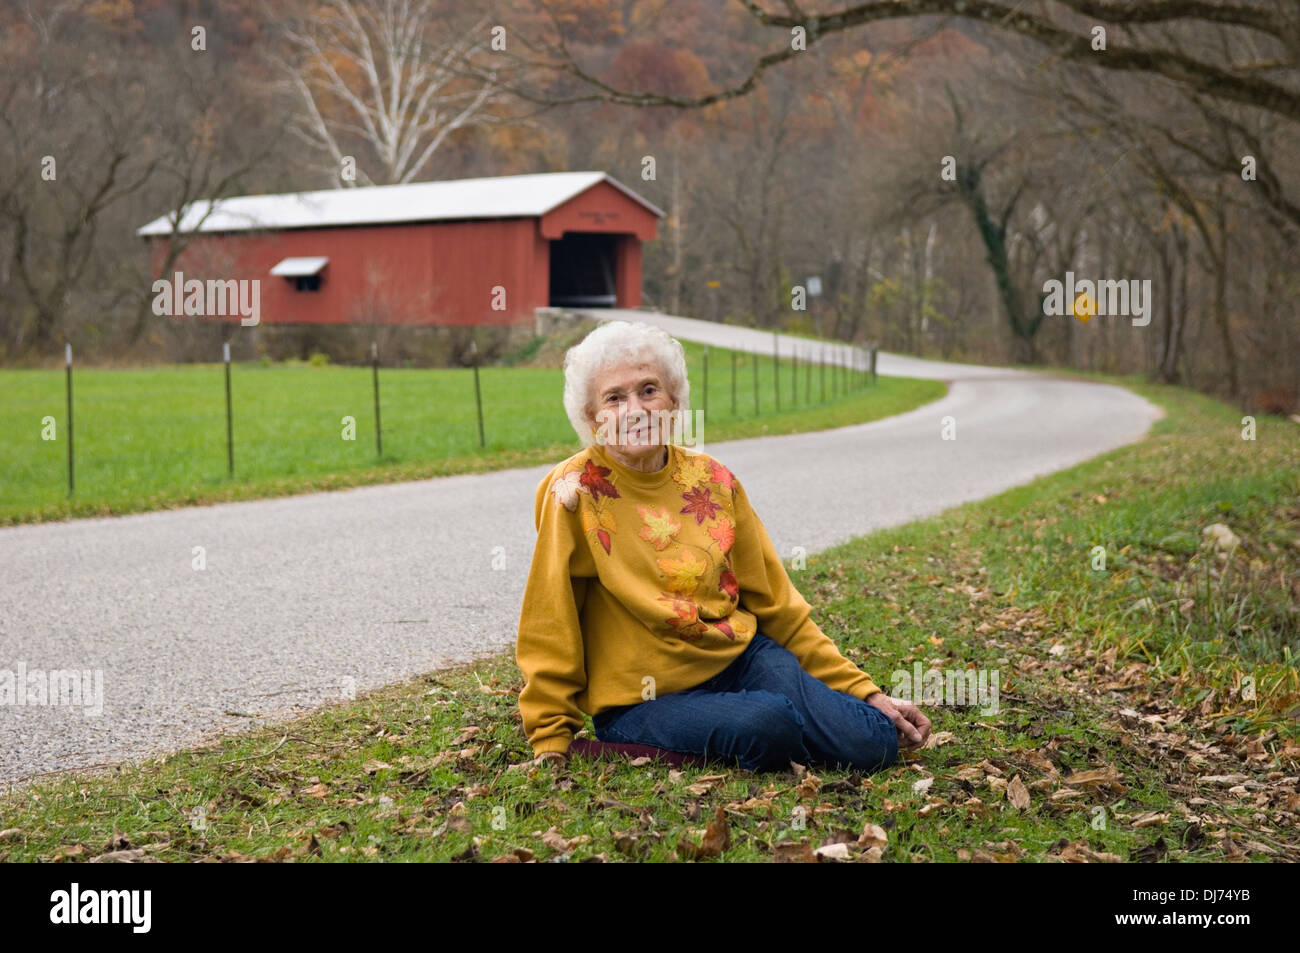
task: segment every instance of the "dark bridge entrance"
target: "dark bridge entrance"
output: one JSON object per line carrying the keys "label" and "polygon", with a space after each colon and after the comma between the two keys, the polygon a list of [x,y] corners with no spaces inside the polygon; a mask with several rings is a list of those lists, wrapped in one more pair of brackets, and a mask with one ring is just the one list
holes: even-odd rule
{"label": "dark bridge entrance", "polygon": [[617,302],[615,271],[617,234],[566,232],[561,239],[550,241],[550,266],[549,305],[556,307],[616,306]]}

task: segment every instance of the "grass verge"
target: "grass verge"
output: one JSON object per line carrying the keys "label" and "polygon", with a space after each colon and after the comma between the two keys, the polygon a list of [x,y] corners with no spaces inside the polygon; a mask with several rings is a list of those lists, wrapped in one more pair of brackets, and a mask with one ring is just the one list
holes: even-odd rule
{"label": "grass verge", "polygon": [[[74,494],[69,497],[64,374],[51,371],[0,371],[0,427],[8,436],[0,444],[0,525],[121,514],[554,463],[581,448],[562,408],[563,371],[548,367],[488,367],[480,369],[484,445],[480,447],[473,370],[380,370],[383,456],[377,456],[371,369],[362,367],[268,366],[249,364],[232,368],[233,477],[228,476],[224,376],[221,365],[196,365],[137,370],[81,370],[74,376]],[[829,373],[823,398],[821,370],[783,362],[781,411],[777,413],[772,360],[738,360],[732,405],[731,352],[712,348],[710,354],[708,420],[702,435],[707,444],[731,439],[834,428],[893,416],[942,397],[947,387],[939,381],[881,377],[873,387]],[[693,407],[704,407],[703,347],[685,341]]]}

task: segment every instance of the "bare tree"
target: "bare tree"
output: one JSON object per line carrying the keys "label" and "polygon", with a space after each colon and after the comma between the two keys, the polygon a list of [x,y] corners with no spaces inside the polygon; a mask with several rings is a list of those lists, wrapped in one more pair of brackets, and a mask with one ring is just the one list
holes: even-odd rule
{"label": "bare tree", "polygon": [[[122,55],[123,38],[74,3],[26,3],[10,34],[0,38],[0,301],[0,344],[9,355],[46,351],[61,338],[87,337],[105,348],[139,341],[150,327],[153,279],[169,272],[191,237],[177,230],[181,211],[197,200],[231,194],[271,151],[270,139],[260,135],[254,84],[241,81],[236,59],[192,50],[188,25],[164,20],[152,24],[161,35],[185,39],[184,43],[127,46],[132,55]],[[170,209],[174,233],[163,239],[159,257],[151,261],[133,235],[141,221]],[[244,107],[229,109],[232,96]]]}
{"label": "bare tree", "polygon": [[[801,54],[823,38],[881,21],[934,16],[978,21],[1022,35],[1049,49],[1055,59],[1086,63],[1108,69],[1157,75],[1218,98],[1271,111],[1300,122],[1300,91],[1286,72],[1280,80],[1267,74],[1294,70],[1300,57],[1300,11],[1291,0],[955,0],[870,0],[832,4],[805,11],[797,0],[785,0],[778,11],[757,0],[739,0],[753,20],[783,38],[780,46],[756,59],[741,82],[700,96],[677,96],[615,88],[576,60],[556,18],[551,19],[555,34],[532,38],[529,47],[545,54],[530,64],[545,71],[557,71],[577,81],[582,91],[559,97],[523,83],[510,87],[517,95],[540,102],[576,102],[598,99],[630,105],[696,107],[746,95],[754,89],[766,71]],[[1211,24],[1240,36],[1256,36],[1269,41],[1259,57],[1244,61],[1210,55],[1193,55],[1165,45],[1145,27],[1171,24]],[[1100,56],[1093,28],[1101,24],[1125,30],[1120,42],[1109,40]],[[803,42],[790,42],[795,30]]]}
{"label": "bare tree", "polygon": [[[336,183],[347,186],[414,182],[427,168],[434,155],[460,129],[503,121],[489,108],[503,99],[494,68],[470,78],[463,64],[470,56],[490,54],[492,18],[484,16],[464,30],[447,30],[447,13],[430,0],[329,0],[305,16],[285,19],[281,32],[291,53],[275,59],[285,76],[285,85],[302,108],[287,129],[326,159],[322,167]],[[345,173],[345,157],[364,149],[374,164],[369,172],[365,161],[356,161],[355,176]]]}
{"label": "bare tree", "polygon": [[[1170,219],[1170,206],[1180,212],[1177,224],[1150,229],[1160,233],[1152,246],[1164,278],[1166,304],[1173,300],[1178,267],[1186,268],[1190,260],[1185,231],[1193,231],[1201,244],[1200,258],[1208,265],[1213,284],[1209,311],[1218,335],[1227,393],[1235,398],[1241,391],[1239,365],[1228,316],[1229,246],[1228,211],[1234,200],[1223,191],[1225,178],[1240,183],[1241,155],[1253,145],[1259,151],[1262,139],[1243,122],[1223,115],[1199,94],[1180,93],[1172,104],[1160,97],[1147,114],[1135,115],[1132,109],[1121,108],[1121,96],[1105,84],[1092,83],[1079,90],[1058,86],[1056,94],[1122,144],[1135,170],[1146,179],[1162,199],[1159,214],[1163,223]],[[1273,170],[1265,163],[1261,165],[1260,187],[1238,190],[1267,213],[1267,219],[1285,235],[1291,235],[1300,224],[1299,209],[1284,196]],[[1177,382],[1179,343],[1186,314],[1168,309],[1155,375],[1162,381]]]}
{"label": "bare tree", "polygon": [[[555,104],[597,100],[635,106],[702,107],[751,94],[771,68],[807,55],[816,43],[886,21],[919,20],[935,29],[958,22],[975,22],[1028,39],[1049,54],[1049,61],[1162,79],[1220,109],[1250,107],[1300,129],[1300,6],[1293,0],[864,0],[860,2],[817,2],[815,7],[795,0],[740,0],[754,23],[770,29],[781,41],[742,70],[740,80],[695,96],[619,88],[580,58],[566,38],[565,23],[553,15],[549,31],[528,38],[526,47],[533,52],[507,86],[514,95],[532,102]],[[1300,202],[1287,194],[1280,177],[1258,141],[1251,143],[1260,169],[1261,196],[1272,203],[1277,212],[1295,224]],[[1237,133],[1249,141],[1246,128]]]}
{"label": "bare tree", "polygon": [[[187,58],[183,55],[159,63],[153,75],[164,75],[171,94],[164,107],[151,110],[151,137],[156,168],[149,187],[151,198],[163,208],[171,231],[153,240],[146,272],[122,270],[122,297],[134,301],[134,316],[125,333],[128,346],[137,342],[154,316],[152,310],[152,285],[157,278],[168,277],[194,238],[225,197],[242,193],[251,177],[267,166],[280,140],[250,120],[257,97],[253,88],[228,73],[233,69],[224,58]],[[227,105],[233,91],[246,106],[242,111],[231,111]],[[177,321],[175,327],[184,328],[185,322]]]}
{"label": "bare tree", "polygon": [[71,300],[83,287],[91,270],[105,213],[145,186],[157,163],[141,153],[138,145],[148,121],[148,105],[139,88],[110,62],[83,54],[77,47],[93,34],[76,19],[64,17],[67,6],[55,6],[43,16],[29,6],[27,10],[37,42],[25,50],[7,49],[0,78],[0,242],[8,263],[7,272],[24,297],[20,307],[3,309],[5,343],[10,354],[45,348],[63,331]]}

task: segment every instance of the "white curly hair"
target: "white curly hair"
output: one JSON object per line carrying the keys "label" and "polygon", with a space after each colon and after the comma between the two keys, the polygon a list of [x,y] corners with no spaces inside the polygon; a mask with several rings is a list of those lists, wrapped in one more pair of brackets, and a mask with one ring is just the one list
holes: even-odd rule
{"label": "white curly hair", "polygon": [[564,363],[564,384],[563,403],[571,424],[584,446],[592,446],[596,437],[592,403],[595,380],[601,373],[622,363],[649,363],[657,369],[665,389],[681,414],[688,414],[690,385],[682,345],[662,329],[640,322],[633,323],[619,320],[603,323],[566,352]]}

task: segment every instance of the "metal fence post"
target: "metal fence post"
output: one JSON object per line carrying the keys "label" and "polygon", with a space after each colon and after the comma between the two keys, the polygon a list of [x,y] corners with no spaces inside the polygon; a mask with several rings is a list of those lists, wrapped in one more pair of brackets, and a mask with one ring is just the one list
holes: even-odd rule
{"label": "metal fence post", "polygon": [[70,343],[65,343],[66,393],[68,445],[68,492],[69,496],[73,495],[75,486],[74,475],[74,451],[73,442],[74,438],[73,417],[72,351]]}
{"label": "metal fence post", "polygon": [[382,457],[382,436],[379,383],[378,372],[377,341],[372,340],[372,373],[374,400],[377,453],[377,457]]}
{"label": "metal fence post", "polygon": [[223,354],[225,385],[227,433],[228,475],[233,477],[233,431],[231,385],[230,350],[229,341],[223,341]]}
{"label": "metal fence post", "polygon": [[478,349],[475,336],[471,341],[471,354],[473,358],[473,373],[479,434],[480,438],[480,447],[485,449],[485,435],[479,375]]}
{"label": "metal fence post", "polygon": [[737,415],[737,373],[738,353],[735,349],[731,349],[731,413],[733,420]]}
{"label": "metal fence post", "polygon": [[708,402],[709,388],[708,379],[709,357],[709,347],[707,343],[704,345],[703,356],[703,419],[707,424],[708,416]]}
{"label": "metal fence post", "polygon": [[774,336],[773,342],[774,348],[774,382],[775,408],[776,414],[780,412],[779,368],[779,337],[775,328],[773,332]]}

